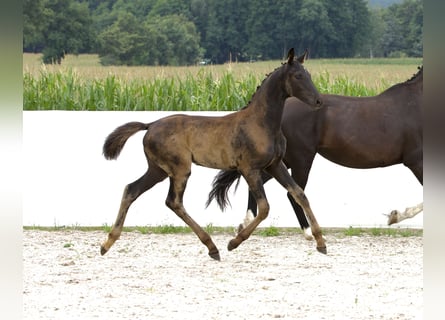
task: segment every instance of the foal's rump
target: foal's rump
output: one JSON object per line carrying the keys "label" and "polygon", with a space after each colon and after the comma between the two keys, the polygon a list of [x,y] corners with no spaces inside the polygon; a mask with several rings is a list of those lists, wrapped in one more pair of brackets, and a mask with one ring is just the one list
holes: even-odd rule
{"label": "foal's rump", "polygon": [[144,147],[148,157],[164,161],[169,160],[163,157],[170,157],[169,162],[180,162],[195,163],[199,165],[212,168],[231,167],[235,164],[234,155],[232,148],[232,136],[233,132],[227,132],[228,127],[236,125],[236,120],[233,114],[222,116],[198,116],[191,115],[179,114],[157,120],[151,124],[147,133],[144,137]]}

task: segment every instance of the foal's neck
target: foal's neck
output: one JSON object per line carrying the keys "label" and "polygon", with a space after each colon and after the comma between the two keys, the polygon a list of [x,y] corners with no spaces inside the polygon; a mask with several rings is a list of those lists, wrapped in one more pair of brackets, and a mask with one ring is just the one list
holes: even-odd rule
{"label": "foal's neck", "polygon": [[279,131],[281,126],[281,120],[283,112],[285,100],[289,97],[285,87],[285,82],[282,76],[281,69],[275,71],[266,78],[254,94],[250,103],[247,109],[249,110],[249,117],[253,117],[263,124],[262,125],[266,127],[270,130]]}

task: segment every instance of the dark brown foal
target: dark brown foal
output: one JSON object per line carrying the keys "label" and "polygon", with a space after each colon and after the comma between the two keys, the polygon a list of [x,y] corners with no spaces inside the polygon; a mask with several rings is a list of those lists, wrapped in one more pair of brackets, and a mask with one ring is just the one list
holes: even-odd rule
{"label": "dark brown foal", "polygon": [[259,223],[268,216],[269,206],[264,190],[261,175],[263,169],[277,179],[303,208],[311,222],[312,232],[317,242],[317,249],[322,252],[326,252],[326,246],[320,229],[302,189],[292,179],[282,161],[285,151],[285,139],[281,131],[281,119],[286,98],[295,96],[315,108],[321,107],[321,103],[318,92],[313,84],[309,74],[302,65],[306,54],[294,60],[294,49],[289,50],[287,62],[267,76],[255,93],[247,106],[241,110],[222,117],[175,115],[163,118],[151,123],[131,122],[117,128],[107,137],[102,151],[107,159],[116,159],[128,138],[140,130],[148,130],[143,139],[144,150],[148,163],[148,170],[142,177],[125,187],[118,215],[107,240],[101,245],[101,254],[105,254],[119,237],[130,205],[143,193],[169,176],[170,186],[165,204],[192,229],[207,248],[210,256],[220,261],[220,254],[212,239],[188,214],[183,205],[183,196],[191,170],[192,163],[207,167],[229,170],[234,169],[238,170],[246,180],[257,201],[259,209],[258,216],[228,244],[228,249],[232,250],[249,237]]}

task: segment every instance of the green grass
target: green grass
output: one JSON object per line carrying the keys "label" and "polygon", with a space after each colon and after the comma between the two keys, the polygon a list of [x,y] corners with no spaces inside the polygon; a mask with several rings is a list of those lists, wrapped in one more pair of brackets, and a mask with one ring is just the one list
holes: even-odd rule
{"label": "green grass", "polygon": [[[342,229],[341,233],[345,236],[363,236],[367,235],[376,236],[398,236],[402,237],[419,236],[423,236],[423,230],[419,229],[405,228],[378,228],[374,227],[372,228],[350,227],[348,228]],[[339,234],[339,230],[337,230],[336,233]]]}
{"label": "green grass", "polygon": [[[61,65],[49,66],[40,64],[38,55],[24,54],[23,71],[23,110],[74,110],[97,111],[108,110],[131,111],[235,111],[245,106],[266,75],[280,65],[281,61],[269,61],[253,63],[240,63],[212,66],[170,67],[101,67],[95,55],[68,56]],[[331,59],[309,60],[305,64],[312,74],[313,81],[320,92],[354,96],[368,96],[377,94],[394,84],[409,79],[417,70],[417,66],[423,63],[421,59],[403,58],[405,59]]]}
{"label": "green grass", "polygon": [[[350,227],[348,228],[322,228],[323,235],[330,235],[338,237],[365,236],[381,236],[402,237],[423,236],[423,230],[412,228],[385,228],[387,227],[377,228]],[[188,234],[193,232],[188,226],[159,225],[161,226],[132,226],[123,228],[123,232],[138,232],[142,234]],[[50,232],[59,231],[81,231],[85,232],[100,231],[107,233],[111,230],[110,226],[105,224],[101,226],[90,226],[86,227],[77,225],[69,226],[24,226],[22,230],[48,231]],[[302,232],[299,228],[286,228],[271,226],[269,227],[259,227],[254,232],[255,235],[267,237],[287,235],[291,235],[300,236]],[[210,224],[204,227],[205,231],[211,234],[223,234],[234,235],[234,227],[217,227]]]}
{"label": "green grass", "polygon": [[270,237],[279,236],[280,234],[280,229],[274,226],[270,226],[270,227],[263,228],[259,228],[257,232],[258,235],[266,237]]}

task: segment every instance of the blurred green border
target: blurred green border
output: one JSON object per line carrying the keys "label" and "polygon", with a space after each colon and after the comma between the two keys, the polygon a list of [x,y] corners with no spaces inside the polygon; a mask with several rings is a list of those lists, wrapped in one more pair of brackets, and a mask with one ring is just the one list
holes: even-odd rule
{"label": "blurred green border", "polygon": [[0,281],[1,285],[0,298],[0,307],[2,311],[2,319],[19,319],[22,315],[22,247],[21,232],[22,210],[21,188],[23,180],[21,173],[21,166],[24,162],[21,156],[22,134],[22,21],[22,1],[1,1],[0,14],[1,45],[0,74],[0,128],[1,146],[0,179],[1,183],[0,206],[1,223],[0,228],[0,250],[2,257],[2,262],[0,266]]}

